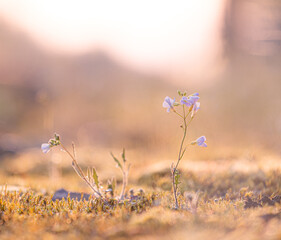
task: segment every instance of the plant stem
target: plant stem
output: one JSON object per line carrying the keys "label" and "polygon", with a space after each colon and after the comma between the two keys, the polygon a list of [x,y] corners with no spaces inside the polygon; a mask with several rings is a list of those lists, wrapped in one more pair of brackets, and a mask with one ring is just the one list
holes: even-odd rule
{"label": "plant stem", "polygon": [[127,176],[125,175],[127,175],[125,171],[125,170],[122,171],[123,175],[123,182],[122,189],[120,195],[120,200],[123,200],[124,198],[125,189],[127,184]]}
{"label": "plant stem", "polygon": [[175,209],[177,210],[179,208],[178,203],[177,194],[177,190],[175,184],[175,168],[173,168],[171,169],[172,173],[172,183],[173,191],[175,202]]}
{"label": "plant stem", "polygon": [[179,114],[183,119],[184,123],[183,129],[184,131],[182,139],[180,146],[177,162],[174,168],[173,166],[171,170],[172,172],[172,183],[173,191],[175,202],[175,209],[177,209],[179,208],[178,204],[177,193],[177,188],[175,182],[175,175],[180,161],[183,156],[183,144],[184,144],[187,132],[187,127],[191,121],[192,119],[192,117],[188,123],[186,122],[186,118],[187,118],[190,112],[186,115],[185,111],[185,107],[183,104],[183,117]]}
{"label": "plant stem", "polygon": [[123,173],[123,180],[122,189],[120,195],[120,200],[124,200],[124,197],[126,188],[128,181],[128,176],[130,168],[131,165],[129,163],[127,169],[126,167],[126,163],[124,162],[122,173]]}
{"label": "plant stem", "polygon": [[78,174],[87,184],[94,192],[95,193],[101,198],[102,198],[102,196],[100,192],[95,189],[85,176],[82,170],[78,164],[74,156],[66,149],[62,143],[60,143],[60,145],[65,152],[72,158],[74,164],[77,169],[74,168],[74,169]]}
{"label": "plant stem", "polygon": [[182,118],[185,118],[180,114],[174,109],[173,108],[174,113],[175,113]]}

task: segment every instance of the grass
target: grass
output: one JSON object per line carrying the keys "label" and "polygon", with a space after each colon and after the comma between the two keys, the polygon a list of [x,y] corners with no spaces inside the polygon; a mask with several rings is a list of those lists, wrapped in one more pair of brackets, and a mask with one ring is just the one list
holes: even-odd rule
{"label": "grass", "polygon": [[[42,166],[38,166],[39,174],[33,168],[32,173],[22,173],[18,176],[7,172],[1,172],[0,182],[4,184],[0,198],[0,239],[7,239],[146,239],[264,239],[281,239],[281,204],[279,196],[281,195],[281,173],[280,160],[276,161],[274,168],[269,168],[266,162],[256,170],[258,159],[250,163],[253,167],[251,171],[233,170],[233,166],[227,164],[223,165],[218,161],[213,163],[213,170],[199,170],[195,164],[188,165],[188,169],[182,168],[180,190],[182,194],[179,198],[180,210],[172,210],[173,202],[170,172],[168,166],[155,168],[148,166],[142,171],[133,167],[127,191],[132,187],[135,191],[135,198],[119,203],[115,200],[108,198],[106,204],[92,197],[89,201],[80,201],[68,198],[60,201],[51,201],[53,194],[60,186],[72,191],[90,192],[79,178],[67,169],[63,172],[59,182],[53,185],[47,174],[41,174]],[[197,191],[201,191],[196,211],[191,211],[191,198],[195,197]],[[16,192],[11,188],[11,184],[21,184],[28,188],[19,187]],[[210,166],[210,162],[202,161],[198,165]],[[140,187],[144,190],[143,195],[137,191]],[[117,178],[117,184],[121,178],[120,173]],[[121,184],[116,188],[120,192]],[[240,162],[234,158],[233,162]],[[100,171],[100,177],[104,173]],[[245,166],[250,162],[245,162]]]}

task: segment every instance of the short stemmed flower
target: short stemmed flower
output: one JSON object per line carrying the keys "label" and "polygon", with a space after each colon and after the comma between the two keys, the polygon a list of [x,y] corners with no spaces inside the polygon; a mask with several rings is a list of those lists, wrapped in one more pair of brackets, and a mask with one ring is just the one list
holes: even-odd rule
{"label": "short stemmed flower", "polygon": [[[116,183],[113,178],[110,180],[108,180],[108,185],[106,190],[102,190],[103,188],[100,183],[95,168],[87,168],[87,174],[85,174],[77,163],[75,147],[72,142],[73,153],[69,152],[62,143],[59,135],[56,133],[54,139],[50,139],[48,143],[44,143],[40,146],[43,153],[48,153],[52,147],[58,146],[71,157],[72,161],[72,166],[78,175],[93,191],[95,196],[103,200],[107,199],[108,192],[110,195],[113,199]],[[117,200],[122,201],[126,201],[126,187],[128,183],[128,176],[131,165],[127,163],[127,160],[125,154],[125,149],[123,149],[122,158],[123,162],[122,164],[111,152],[111,155],[119,168],[122,172],[123,176],[123,181],[122,190],[120,196]]]}
{"label": "short stemmed flower", "polygon": [[[178,103],[175,98],[173,99],[167,96],[163,103],[163,107],[166,108],[169,113],[171,109],[180,117],[182,118],[183,122],[181,126],[183,130],[183,136],[181,142],[177,160],[176,164],[172,163],[171,167],[172,179],[172,183],[173,193],[175,201],[175,209],[179,209],[178,198],[178,194],[179,176],[178,166],[185,153],[187,146],[185,146],[185,143],[187,132],[188,127],[193,119],[200,108],[200,104],[198,101],[200,98],[198,93],[190,94],[192,95],[187,96],[186,92],[177,91],[182,100]],[[201,136],[196,140],[190,143],[191,146],[197,144],[198,146],[207,147],[206,140],[206,136]],[[182,113],[179,113],[175,108],[181,105],[182,107]]]}
{"label": "short stemmed flower", "polygon": [[78,175],[80,177],[84,180],[89,187],[93,190],[94,194],[98,197],[103,198],[99,188],[99,183],[97,174],[95,169],[93,167],[92,170],[88,169],[87,174],[87,176],[85,175],[80,167],[77,162],[76,157],[75,147],[72,143],[73,153],[70,153],[65,147],[62,143],[59,135],[55,134],[54,138],[50,139],[48,143],[44,143],[41,145],[41,149],[43,153],[48,153],[52,147],[59,146],[71,157],[72,161],[72,166]]}

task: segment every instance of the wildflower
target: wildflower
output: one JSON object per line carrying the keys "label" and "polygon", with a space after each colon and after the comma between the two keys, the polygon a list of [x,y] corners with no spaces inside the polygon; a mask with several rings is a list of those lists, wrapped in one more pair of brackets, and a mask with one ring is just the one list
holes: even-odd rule
{"label": "wildflower", "polygon": [[50,151],[51,145],[48,143],[44,143],[41,145],[41,149],[43,153],[48,153]]}
{"label": "wildflower", "polygon": [[182,100],[181,98],[180,102],[183,106],[184,104],[188,107],[190,107],[192,105],[188,98],[184,96],[183,98],[182,96]]}
{"label": "wildflower", "polygon": [[193,106],[191,114],[192,119],[200,108],[200,102],[196,102]]}
{"label": "wildflower", "polygon": [[203,136],[199,137],[196,141],[192,142],[192,144],[198,144],[198,146],[207,147],[207,146],[206,142],[205,144],[206,138],[205,136]]}
{"label": "wildflower", "polygon": [[185,96],[183,96],[180,102],[183,106],[184,104],[188,107],[191,107],[198,101],[200,97],[199,98],[199,93],[195,93],[187,97]]}
{"label": "wildflower", "polygon": [[194,105],[196,101],[197,102],[198,101],[200,97],[199,98],[199,93],[195,93],[189,96],[188,97],[191,101]]}
{"label": "wildflower", "polygon": [[167,96],[166,97],[163,103],[163,107],[166,108],[167,108],[167,112],[170,112],[170,109],[174,109],[173,107],[175,102],[175,98],[173,99]]}
{"label": "wildflower", "polygon": [[[180,176],[179,172],[177,168],[186,151],[186,147],[184,147],[188,128],[190,123],[200,108],[200,102],[198,102],[199,98],[200,100],[199,93],[194,93],[188,96],[185,92],[178,91],[178,94],[181,98],[180,102],[176,102],[170,98],[166,97],[162,106],[166,108],[169,113],[171,108],[176,114],[182,118],[183,122],[180,126],[183,130],[183,135],[180,147],[177,162],[174,166],[174,162],[171,166],[172,180],[172,185],[173,193],[175,201],[175,205],[174,209],[179,209],[178,197],[180,180]],[[200,136],[197,140],[190,143],[192,145],[196,145],[204,147],[207,147],[206,140],[206,136]],[[189,201],[192,202],[191,209],[196,214],[197,202],[198,198],[194,204],[192,199]],[[179,113],[173,108],[181,104],[182,106],[182,113]]]}

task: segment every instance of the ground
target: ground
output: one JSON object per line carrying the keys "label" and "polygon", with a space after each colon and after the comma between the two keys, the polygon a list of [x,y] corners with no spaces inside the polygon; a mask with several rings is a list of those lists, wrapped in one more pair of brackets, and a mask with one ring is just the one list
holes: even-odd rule
{"label": "ground", "polygon": [[[0,239],[7,239],[162,239],[281,239],[281,162],[277,155],[237,157],[226,159],[198,160],[184,159],[180,167],[181,178],[180,193],[180,210],[174,210],[171,189],[170,172],[169,167],[172,160],[154,161],[143,166],[137,164],[131,169],[127,191],[134,189],[134,197],[129,198],[124,202],[119,202],[109,197],[105,204],[91,196],[90,201],[69,199],[52,201],[52,197],[55,191],[62,187],[70,191],[92,193],[72,170],[69,162],[58,165],[59,171],[54,170],[54,163],[50,166],[50,161],[33,161],[41,154],[28,152],[17,156],[11,156],[1,162],[1,173],[2,193],[0,197]],[[113,172],[117,180],[117,189],[115,195],[117,196],[121,187],[121,174],[114,169],[115,165],[112,161],[113,169],[103,170],[101,163],[96,163],[100,177],[105,184],[107,179]],[[82,162],[83,170],[86,165]],[[195,202],[198,195],[198,203]],[[33,165],[29,163],[32,159]],[[140,192],[140,187],[144,192]]]}

